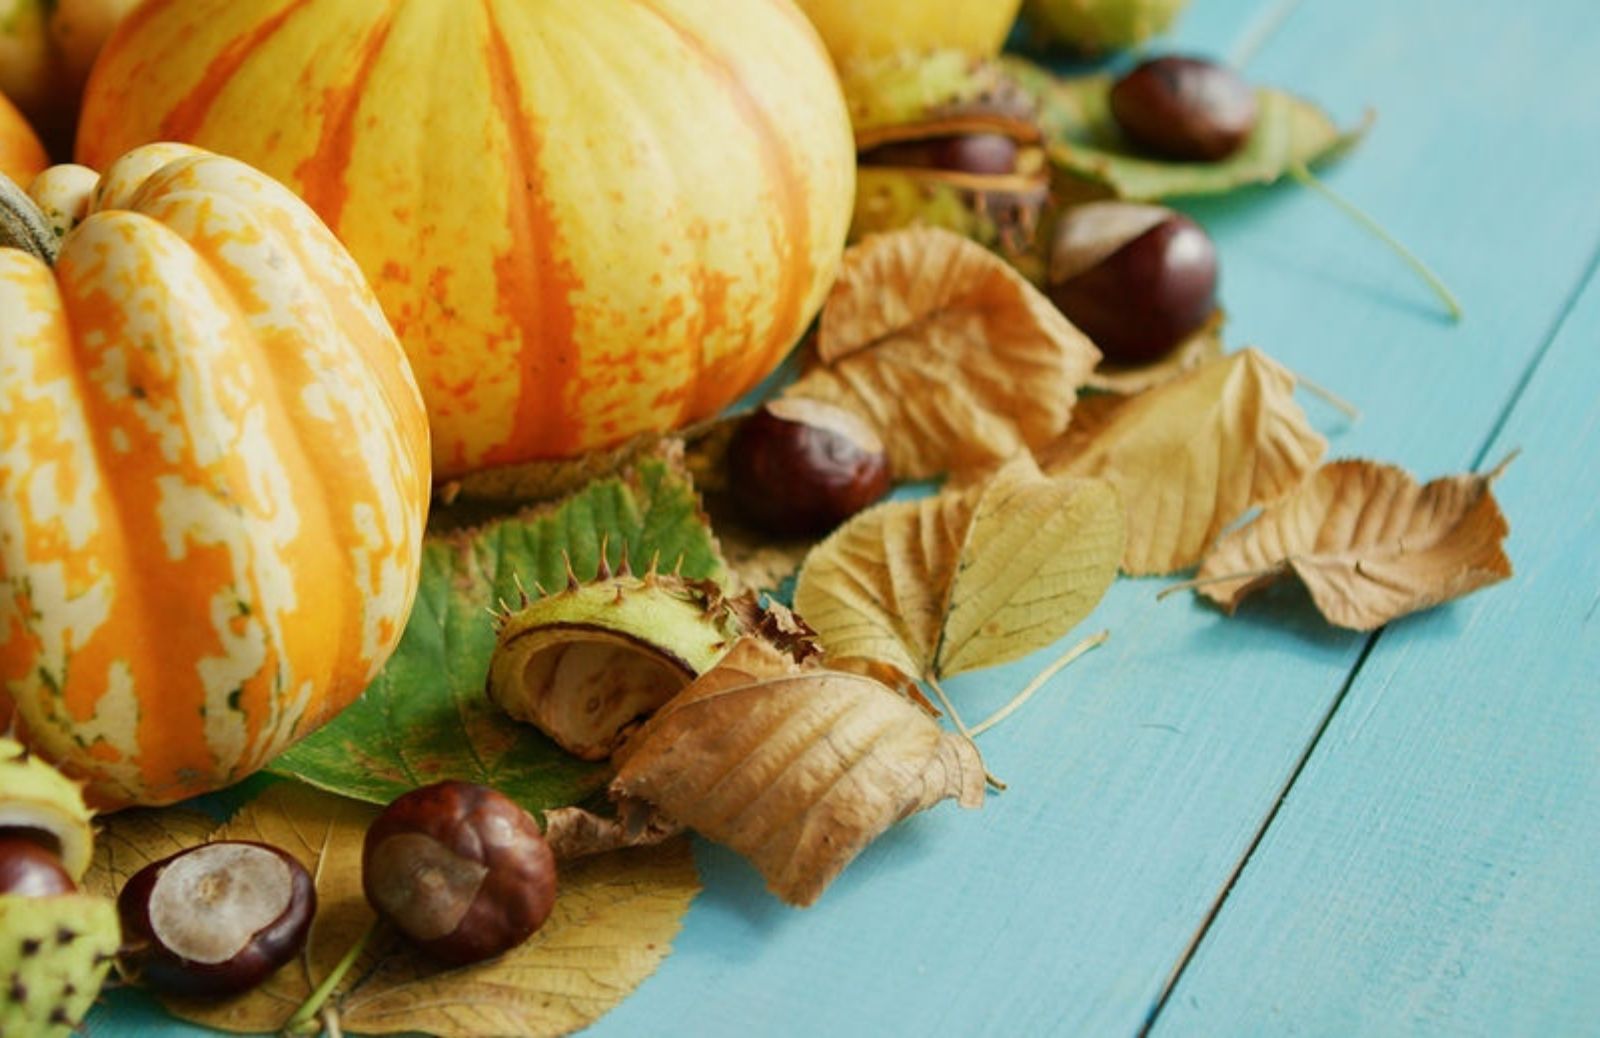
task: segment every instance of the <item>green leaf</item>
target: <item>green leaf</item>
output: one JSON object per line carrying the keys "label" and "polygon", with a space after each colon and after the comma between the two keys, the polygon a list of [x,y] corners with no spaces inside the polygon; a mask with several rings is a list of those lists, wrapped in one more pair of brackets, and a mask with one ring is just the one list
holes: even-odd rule
{"label": "green leaf", "polygon": [[452,777],[494,786],[534,813],[578,802],[608,781],[609,768],[572,758],[534,729],[510,719],[486,698],[485,681],[495,643],[491,609],[518,598],[521,587],[559,588],[566,580],[568,556],[581,579],[597,573],[602,541],[612,566],[619,564],[624,543],[631,559],[641,566],[659,558],[661,566],[698,578],[721,578],[724,568],[694,489],[675,458],[655,455],[562,501],[467,528],[444,530],[448,517],[436,516],[425,547],[417,601],[397,650],[364,695],[336,719],[277,759],[272,770],[336,793],[381,805],[416,787]]}
{"label": "green leaf", "polygon": [[1039,100],[1041,125],[1050,159],[1059,171],[1105,188],[1117,197],[1138,201],[1153,201],[1177,196],[1219,194],[1250,185],[1272,183],[1288,175],[1294,167],[1333,159],[1355,145],[1366,130],[1371,118],[1344,132],[1316,105],[1277,89],[1258,88],[1258,123],[1251,137],[1236,154],[1220,162],[1175,162],[1152,158],[1137,152],[1119,131],[1108,105],[1113,76],[1101,74],[1061,78],[1022,58],[1008,57],[1003,60],[1013,77]]}

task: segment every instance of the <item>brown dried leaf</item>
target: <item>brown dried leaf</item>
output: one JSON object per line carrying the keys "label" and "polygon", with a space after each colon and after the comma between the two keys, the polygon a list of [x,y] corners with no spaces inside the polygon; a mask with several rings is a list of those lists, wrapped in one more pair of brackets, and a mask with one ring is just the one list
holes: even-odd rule
{"label": "brown dried leaf", "polygon": [[600,814],[583,807],[571,806],[544,811],[545,837],[556,859],[561,862],[602,853],[636,847],[654,846],[682,833],[683,826],[653,810],[638,812],[619,811],[616,815]]}
{"label": "brown dried leaf", "polygon": [[1356,630],[1370,630],[1400,616],[1448,601],[1511,576],[1512,569],[1501,543],[1510,530],[1489,488],[1504,466],[1486,475],[1470,474],[1438,479],[1421,486],[1403,469],[1370,461],[1350,460],[1326,464],[1293,494],[1266,510],[1251,523],[1225,536],[1205,559],[1197,575],[1198,590],[1231,612],[1251,593],[1292,572],[1306,585],[1318,609],[1331,624]]}
{"label": "brown dried leaf", "polygon": [[115,899],[126,881],[144,866],[205,842],[215,827],[215,822],[203,813],[183,808],[130,809],[98,819],[92,862],[80,885],[85,892]]}
{"label": "brown dried leaf", "polygon": [[[633,990],[662,960],[698,885],[690,852],[682,842],[620,855],[605,855],[562,866],[555,909],[543,928],[526,944],[494,961],[444,972],[415,955],[389,930],[380,927],[333,1000],[342,1031],[360,1034],[423,1032],[446,1038],[566,1034],[593,1021]],[[360,860],[365,831],[378,808],[286,782],[272,787],[211,836],[215,839],[252,839],[277,845],[300,860],[315,876],[319,907],[304,954],[253,992],[222,1003],[165,1002],[174,1015],[214,1028],[246,1033],[277,1032],[371,924],[374,917],[361,891]]]}
{"label": "brown dried leaf", "polygon": [[1105,481],[1045,477],[1025,454],[979,484],[918,501],[889,503],[860,514],[827,539],[809,556],[796,588],[795,605],[832,655],[879,660],[915,677],[942,677],[1013,660],[1054,642],[1089,614],[1114,579],[1123,548],[1126,520],[1114,490]]}
{"label": "brown dried leaf", "polygon": [[1204,326],[1159,360],[1142,365],[1119,365],[1104,361],[1099,365],[1086,384],[1086,388],[1102,392],[1129,395],[1140,393],[1165,383],[1224,355],[1224,345],[1221,333],[1225,315],[1218,309]]}
{"label": "brown dried leaf", "polygon": [[1277,500],[1297,486],[1322,458],[1327,442],[1310,426],[1294,398],[1295,376],[1256,349],[1247,349],[1206,364],[1183,376],[1125,401],[1100,399],[1080,416],[1085,427],[1074,429],[1040,453],[1046,472],[1104,479],[1117,486],[1128,512],[1128,540],[1122,566],[1133,575],[1167,573],[1194,565],[1225,528],[1252,508]]}
{"label": "brown dried leaf", "polygon": [[790,904],[809,905],[863,848],[897,821],[953,796],[966,808],[983,804],[985,770],[971,741],[945,732],[918,707],[869,678],[815,667],[804,668],[758,639],[744,639],[723,660],[652,717],[620,751],[613,796],[647,801],[706,837],[729,846],[753,861],[774,894]]}
{"label": "brown dried leaf", "polygon": [[933,228],[918,228],[875,236],[852,248],[822,315],[818,351],[823,363],[802,376],[784,395],[829,401],[864,416],[885,441],[895,476],[904,479],[925,478],[954,469],[993,464],[1050,441],[1066,428],[1077,390],[1087,380],[1100,356],[1094,346],[1032,285],[1004,261],[964,237]]}

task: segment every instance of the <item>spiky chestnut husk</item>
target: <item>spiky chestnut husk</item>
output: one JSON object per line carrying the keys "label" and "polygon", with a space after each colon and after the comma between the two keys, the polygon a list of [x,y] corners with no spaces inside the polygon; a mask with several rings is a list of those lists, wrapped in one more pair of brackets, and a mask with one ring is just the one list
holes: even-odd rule
{"label": "spiky chestnut husk", "polygon": [[1032,176],[998,177],[863,167],[858,172],[858,189],[850,237],[852,243],[873,234],[914,226],[935,226],[958,233],[1000,254],[1030,278],[1038,281],[1044,275],[1039,230],[1049,202],[1049,188],[1046,179]]}
{"label": "spiky chestnut husk", "polygon": [[923,53],[909,53],[848,63],[840,72],[859,152],[886,144],[929,137],[973,133],[1003,133],[1027,144],[1041,140],[1035,99],[1020,87],[998,63],[949,50]]}
{"label": "spiky chestnut husk", "polygon": [[488,675],[488,696],[514,718],[533,724],[569,752],[585,760],[604,760],[624,738],[632,724],[655,710],[718,661],[744,629],[739,612],[717,584],[649,571],[643,577],[633,575],[625,559],[618,573],[603,567],[594,581],[582,584],[571,573],[564,589],[523,602],[498,617],[497,643]]}
{"label": "spiky chestnut husk", "polygon": [[17,829],[39,836],[40,841],[59,856],[64,868],[74,881],[80,880],[88,867],[92,851],[92,811],[86,806],[80,786],[12,739],[0,737],[0,829]]}
{"label": "spiky chestnut husk", "polygon": [[1047,44],[1056,45],[1085,56],[1093,56],[1141,43],[1169,28],[1187,4],[1187,0],[1026,0],[1023,12],[1024,20],[1038,39]]}
{"label": "spiky chestnut husk", "polygon": [[118,950],[120,935],[115,906],[109,899],[85,894],[62,894],[36,898],[0,894],[0,1035],[53,1037],[69,1035],[89,1009],[97,995]]}

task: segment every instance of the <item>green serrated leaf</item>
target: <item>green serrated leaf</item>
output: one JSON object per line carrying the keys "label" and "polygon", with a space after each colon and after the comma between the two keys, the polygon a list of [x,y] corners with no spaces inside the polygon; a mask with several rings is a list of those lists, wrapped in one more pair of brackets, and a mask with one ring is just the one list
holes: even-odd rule
{"label": "green serrated leaf", "polygon": [[686,576],[718,579],[724,567],[690,481],[673,459],[649,456],[622,474],[597,482],[561,502],[463,529],[430,531],[416,604],[397,651],[363,696],[336,719],[277,759],[272,770],[330,791],[373,803],[386,803],[412,788],[453,777],[494,786],[534,812],[579,802],[609,779],[608,768],[572,758],[535,730],[504,715],[485,695],[485,681],[495,641],[490,609],[519,597],[520,587],[558,587],[565,582],[568,557],[580,578],[596,573],[603,541],[611,564],[619,563],[624,546],[639,567],[657,558],[662,569],[680,568]]}
{"label": "green serrated leaf", "polygon": [[1341,130],[1318,106],[1275,88],[1258,88],[1258,121],[1252,136],[1236,154],[1220,162],[1174,162],[1151,158],[1136,151],[1121,134],[1108,107],[1112,76],[1101,74],[1061,78],[1022,58],[1006,57],[1006,69],[1039,100],[1041,126],[1052,163],[1064,174],[1101,185],[1117,197],[1137,201],[1224,193],[1251,185],[1272,183],[1288,175],[1293,167],[1330,160],[1354,146],[1365,132],[1370,118],[1351,130]]}

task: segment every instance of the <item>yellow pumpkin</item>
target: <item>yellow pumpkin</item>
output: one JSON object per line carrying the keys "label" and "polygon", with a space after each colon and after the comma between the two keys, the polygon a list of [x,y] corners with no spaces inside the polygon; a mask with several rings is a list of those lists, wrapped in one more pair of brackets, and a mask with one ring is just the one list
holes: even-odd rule
{"label": "yellow pumpkin", "polygon": [[840,88],[815,33],[789,0],[153,0],[132,15],[101,56],[86,95],[77,155],[91,166],[141,141],[180,139],[241,158],[285,182],[317,210],[362,265],[412,358],[432,420],[436,477],[535,459],[569,456],[715,414],[774,368],[802,334],[835,276],[852,210],[854,146]]}
{"label": "yellow pumpkin", "polygon": [[47,165],[48,161],[44,148],[25,119],[4,97],[0,95],[0,173],[23,185],[29,184]]}
{"label": "yellow pumpkin", "polygon": [[430,481],[426,418],[403,352],[354,262],[311,211],[286,189],[242,163],[167,143],[130,152],[99,177],[81,166],[53,166],[34,182],[32,203],[7,182],[1,191],[0,296],[0,702],[0,716],[14,708],[22,740],[65,771],[85,781],[100,806],[170,802],[239,781],[325,721],[360,693],[397,643],[415,594]]}
{"label": "yellow pumpkin", "polygon": [[834,59],[842,66],[856,59],[888,56],[901,52],[956,50],[988,58],[998,54],[1017,16],[1023,0],[797,0],[819,31]]}
{"label": "yellow pumpkin", "polygon": [[140,0],[0,0],[0,91],[12,99],[54,143],[58,139],[70,146],[71,131],[81,93],[96,55],[126,13]]}

